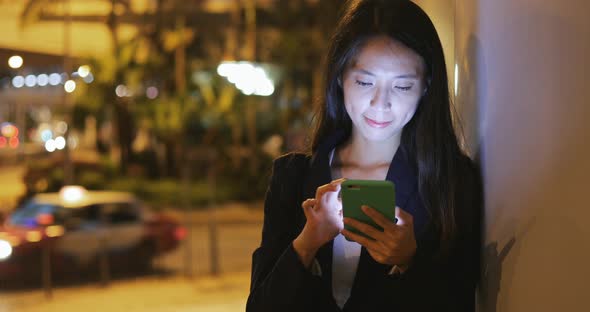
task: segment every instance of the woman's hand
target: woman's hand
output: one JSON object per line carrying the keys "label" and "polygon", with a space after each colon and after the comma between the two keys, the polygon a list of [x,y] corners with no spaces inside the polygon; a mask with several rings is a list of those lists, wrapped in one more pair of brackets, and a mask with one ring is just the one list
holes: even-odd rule
{"label": "woman's hand", "polygon": [[302,205],[306,219],[306,223],[303,230],[293,243],[294,248],[300,257],[305,266],[309,268],[318,249],[338,235],[343,228],[342,211],[342,204],[338,196],[341,187],[341,183],[346,179],[338,179],[317,188],[315,198],[311,198],[304,201]]}
{"label": "woman's hand", "polygon": [[375,261],[383,264],[392,265],[409,265],[416,251],[417,246],[413,226],[413,216],[398,207],[395,208],[395,215],[397,219],[397,223],[392,222],[379,212],[372,208],[367,206],[362,206],[363,212],[385,230],[381,231],[369,225],[351,218],[344,218],[344,223],[355,228],[372,239],[364,237],[346,230],[342,230],[342,234],[346,237],[357,242],[366,248]]}

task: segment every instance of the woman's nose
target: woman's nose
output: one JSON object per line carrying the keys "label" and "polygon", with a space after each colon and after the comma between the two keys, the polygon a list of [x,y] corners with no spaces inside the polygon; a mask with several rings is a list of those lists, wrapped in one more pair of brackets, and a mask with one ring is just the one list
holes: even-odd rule
{"label": "woman's nose", "polygon": [[375,107],[377,109],[383,109],[383,110],[392,108],[391,107],[391,100],[389,95],[389,91],[387,88],[383,87],[379,87],[375,89],[375,92],[371,100],[371,106]]}

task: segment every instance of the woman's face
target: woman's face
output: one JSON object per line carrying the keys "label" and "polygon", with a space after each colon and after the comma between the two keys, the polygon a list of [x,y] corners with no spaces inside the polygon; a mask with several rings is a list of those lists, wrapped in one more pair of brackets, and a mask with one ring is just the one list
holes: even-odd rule
{"label": "woman's face", "polygon": [[396,136],[401,137],[401,132],[403,128],[412,118],[417,108],[419,101],[425,90],[423,79],[424,73],[424,66],[422,58],[412,50],[400,43],[385,36],[381,36],[369,39],[345,70],[341,84],[343,89],[345,107],[353,123],[353,136],[361,136],[368,141],[381,141],[390,139]]}

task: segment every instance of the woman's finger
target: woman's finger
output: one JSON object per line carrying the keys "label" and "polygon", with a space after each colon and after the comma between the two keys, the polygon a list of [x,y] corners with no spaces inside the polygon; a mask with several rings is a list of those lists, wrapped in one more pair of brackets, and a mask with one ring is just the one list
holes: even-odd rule
{"label": "woman's finger", "polygon": [[381,213],[371,207],[364,205],[361,208],[366,215],[370,217],[373,221],[384,229],[390,229],[394,228],[395,223],[391,220],[390,220]]}
{"label": "woman's finger", "polygon": [[364,223],[352,218],[344,218],[344,222],[345,224],[350,226],[365,234],[375,240],[378,240],[382,238],[383,234],[383,232],[365,223]]}
{"label": "woman's finger", "polygon": [[333,190],[325,194],[325,200],[328,202],[338,202],[338,195],[340,191],[341,187],[341,185],[340,184],[336,184]]}
{"label": "woman's finger", "polygon": [[356,242],[368,249],[375,249],[377,248],[376,243],[374,240],[368,238],[345,229],[344,229],[340,232],[348,239]]}
{"label": "woman's finger", "polygon": [[317,200],[321,200],[324,194],[325,194],[328,192],[332,192],[336,190],[337,186],[338,185],[326,184],[317,188],[316,193],[315,199]]}
{"label": "woman's finger", "polygon": [[302,202],[302,208],[304,208],[304,210],[309,209],[313,209],[315,205],[316,201],[315,199],[311,198],[309,198]]}
{"label": "woman's finger", "polygon": [[333,192],[339,189],[340,185],[347,179],[342,178],[340,179],[334,180],[331,182],[327,184],[325,184],[317,188],[315,197],[316,199],[320,199],[326,192]]}
{"label": "woman's finger", "polygon": [[380,250],[375,249],[371,249],[367,248],[367,250],[369,253],[375,260],[376,261],[383,264],[389,264],[390,257],[389,257],[384,253]]}

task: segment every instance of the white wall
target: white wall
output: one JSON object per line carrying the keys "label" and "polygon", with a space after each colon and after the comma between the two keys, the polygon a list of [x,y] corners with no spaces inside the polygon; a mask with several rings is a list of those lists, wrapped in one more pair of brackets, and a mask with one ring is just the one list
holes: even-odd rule
{"label": "white wall", "polygon": [[586,0],[553,1],[549,0],[456,0],[455,23],[455,56],[459,69],[459,90],[457,101],[470,109],[464,115],[473,116],[470,130],[475,150],[481,136],[486,192],[486,257],[487,273],[482,294],[482,311],[590,311],[590,206],[588,202],[590,167],[590,59],[590,2]]}
{"label": "white wall", "polygon": [[423,10],[427,12],[436,28],[442,43],[447,67],[447,72],[449,75],[449,79],[452,86],[453,72],[454,48],[454,35],[455,37],[454,28],[454,0],[415,0],[413,2],[419,5]]}
{"label": "white wall", "polygon": [[[484,271],[485,276],[479,298],[481,311],[590,311],[590,138],[590,1],[586,0],[416,0],[431,16],[443,39],[448,63],[457,66],[458,90],[455,101],[463,120],[469,153],[480,155],[483,166],[486,192]],[[449,57],[449,45],[454,46],[454,62]],[[454,24],[453,35],[446,34],[450,24]]]}

